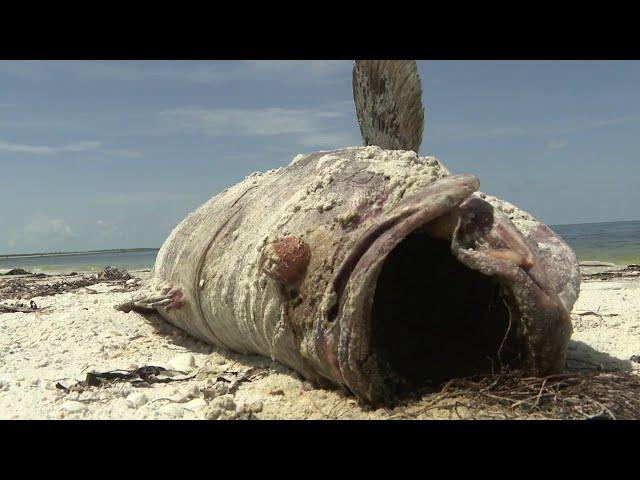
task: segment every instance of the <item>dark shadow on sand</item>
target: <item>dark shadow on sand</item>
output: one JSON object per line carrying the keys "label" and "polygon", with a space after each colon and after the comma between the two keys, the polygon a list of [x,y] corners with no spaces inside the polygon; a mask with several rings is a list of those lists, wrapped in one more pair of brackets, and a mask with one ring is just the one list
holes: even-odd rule
{"label": "dark shadow on sand", "polygon": [[572,340],[569,345],[566,367],[568,371],[609,371],[629,373],[633,370],[633,364],[628,360],[619,359],[608,354],[594,349],[585,343],[581,341]]}
{"label": "dark shadow on sand", "polygon": [[[269,369],[307,383],[309,388],[321,388],[335,391],[346,396],[351,395],[343,389],[329,383],[321,386],[308,384],[302,376],[293,370],[266,357],[254,354],[243,354],[234,352],[208,344],[197,339],[169,323],[159,315],[154,313],[144,313],[144,317],[158,334],[166,338],[172,345],[176,346],[176,353],[189,351],[204,354],[216,353],[228,359],[231,364],[230,369],[235,369],[235,364],[251,367],[260,367]],[[580,341],[572,340],[569,345],[566,367],[566,372],[622,372],[627,373],[633,371],[633,365],[631,361],[617,358],[606,353],[594,349],[585,343]],[[430,387],[426,386],[414,392],[399,396],[393,403],[393,407],[407,406],[419,400],[426,394],[439,392],[443,385],[441,382],[435,382]],[[372,408],[363,404],[360,407],[366,409]]]}
{"label": "dark shadow on sand", "polygon": [[250,368],[255,367],[267,368],[275,372],[287,375],[301,381],[306,381],[301,375],[285,366],[270,359],[270,358],[255,354],[244,354],[231,351],[203,342],[171,324],[156,313],[143,313],[137,312],[146,319],[155,331],[155,332],[164,337],[173,345],[179,347],[175,352],[186,351],[195,353],[208,354],[216,353],[228,359],[231,364],[230,369],[235,369],[235,364],[241,364]]}

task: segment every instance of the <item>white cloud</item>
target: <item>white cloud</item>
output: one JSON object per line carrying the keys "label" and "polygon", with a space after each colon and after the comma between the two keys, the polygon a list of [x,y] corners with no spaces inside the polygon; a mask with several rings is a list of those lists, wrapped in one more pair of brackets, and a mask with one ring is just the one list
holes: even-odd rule
{"label": "white cloud", "polygon": [[28,236],[56,237],[60,237],[64,238],[77,236],[67,221],[53,218],[49,219],[45,218],[40,218],[31,222],[25,227],[24,231]]}
{"label": "white cloud", "polygon": [[[0,122],[0,127],[17,128],[52,128],[73,127],[75,124],[68,122],[50,122],[46,121],[32,122],[28,122],[13,121],[9,122]],[[0,108],[2,107],[0,104]]]}
{"label": "white cloud", "polygon": [[190,202],[200,199],[201,195],[190,193],[158,192],[140,191],[135,192],[129,192],[115,193],[107,195],[101,195],[95,199],[95,203],[99,205],[118,206],[124,206],[132,204],[149,203],[165,203]]}
{"label": "white cloud", "polygon": [[142,153],[134,150],[120,149],[107,149],[102,152],[107,155],[125,158],[135,159],[144,157]]}
{"label": "white cloud", "polygon": [[52,146],[24,144],[17,143],[0,140],[0,151],[38,155],[57,155],[63,153],[97,152],[112,156],[127,158],[141,158],[143,154],[134,150],[120,149],[102,149],[102,142],[94,141],[82,141],[74,142],[61,146]]}
{"label": "white cloud", "polygon": [[126,236],[126,229],[122,225],[110,223],[100,219],[98,219],[95,224],[97,228],[97,233],[100,237],[104,238],[108,238],[112,240],[122,238]]}
{"label": "white cloud", "polygon": [[10,247],[18,247],[22,251],[26,251],[31,248],[38,248],[44,244],[51,245],[53,249],[78,236],[74,230],[65,220],[58,218],[37,217],[26,224],[23,228],[9,236],[7,243]]}
{"label": "white cloud", "polygon": [[167,63],[153,65],[153,62],[143,64],[132,61],[127,63],[107,62],[85,62],[73,65],[76,69],[75,74],[82,77],[89,77],[125,81],[140,81],[159,80],[211,84],[225,80],[225,73],[220,69],[220,65],[212,64],[203,62],[199,64],[187,64],[185,69],[175,68],[183,62],[176,62],[172,65]]}
{"label": "white cloud", "polygon": [[551,140],[547,142],[547,148],[550,150],[558,150],[566,148],[569,144],[568,140],[564,139],[560,139],[556,140]]}
{"label": "white cloud", "polygon": [[0,140],[0,151],[5,151],[19,153],[24,153],[40,155],[53,155],[66,152],[84,152],[98,149],[102,146],[100,142],[92,141],[83,141],[71,143],[59,147],[36,145],[14,143]]}
{"label": "white cloud", "polygon": [[210,135],[273,135],[297,133],[303,133],[313,131],[313,119],[310,111],[281,108],[253,109],[239,109],[235,108],[223,109],[183,108],[179,109],[167,110],[160,113],[168,128],[185,131],[193,131]]}
{"label": "white cloud", "polygon": [[522,136],[534,133],[533,129],[520,126],[497,126],[493,127],[470,124],[456,123],[442,124],[444,123],[435,123],[432,125],[426,123],[424,136],[426,142],[441,143],[476,140],[490,140],[505,139]]}
{"label": "white cloud", "polygon": [[80,61],[8,61],[0,62],[0,72],[21,78],[40,81],[54,76],[87,80],[101,79],[119,81],[164,81],[203,84],[216,84],[241,81],[265,81],[274,80],[290,86],[306,86],[312,83],[331,83],[344,80],[345,75],[349,74],[352,67],[352,61],[316,60],[303,60],[283,61],[259,60],[257,61]]}
{"label": "white cloud", "polygon": [[300,139],[299,144],[304,147],[331,148],[350,147],[360,145],[362,144],[362,139],[346,133],[334,132],[336,133],[314,133],[304,136]]}
{"label": "white cloud", "polygon": [[243,62],[235,75],[245,75],[251,78],[257,78],[263,81],[268,80],[276,80],[291,86],[306,86],[319,83],[330,83],[343,82],[346,77],[349,81],[354,62],[347,60],[311,60],[307,61],[293,60],[286,61],[280,60],[260,60]]}
{"label": "white cloud", "polygon": [[295,141],[301,146],[348,146],[354,144],[354,138],[340,130],[341,126],[335,123],[343,119],[345,125],[355,117],[350,102],[338,102],[324,108],[286,108],[242,109],[238,108],[208,109],[197,107],[181,108],[163,111],[158,114],[163,125],[160,129],[163,133],[172,132],[189,132],[215,136],[262,136],[295,135]]}
{"label": "white cloud", "polygon": [[[492,140],[539,136],[562,136],[585,132],[609,126],[617,126],[631,123],[640,120],[640,116],[627,116],[596,121],[592,120],[569,120],[563,123],[539,124],[525,124],[517,126],[488,126],[477,124],[451,123],[447,124],[439,123],[427,124],[425,128],[425,140],[429,142],[438,143],[463,142],[473,140]],[[568,146],[568,140],[563,139],[547,142],[547,148],[552,149],[560,149]]]}
{"label": "white cloud", "polygon": [[81,81],[99,79],[121,81],[139,81],[160,80],[183,81],[201,83],[210,83],[224,79],[219,70],[220,64],[197,63],[193,64],[185,64],[185,68],[180,69],[175,67],[185,62],[149,62],[131,61],[123,62],[109,61],[99,62],[82,60],[80,61],[6,61],[0,62],[0,70],[3,74],[25,79],[38,81],[47,80],[53,77],[70,77]]}

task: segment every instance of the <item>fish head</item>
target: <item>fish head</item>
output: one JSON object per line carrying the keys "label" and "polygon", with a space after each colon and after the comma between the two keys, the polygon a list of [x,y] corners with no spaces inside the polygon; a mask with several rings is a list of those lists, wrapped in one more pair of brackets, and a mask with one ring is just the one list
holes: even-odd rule
{"label": "fish head", "polygon": [[336,270],[325,293],[315,334],[315,353],[322,363],[325,375],[344,385],[361,399],[373,404],[390,401],[405,393],[440,384],[447,379],[491,372],[506,367],[523,369],[537,375],[555,373],[563,368],[571,331],[570,312],[579,290],[579,272],[575,253],[550,229],[528,215],[526,228],[503,212],[499,202],[477,192],[480,183],[474,175],[453,175],[442,178],[401,200],[396,206],[380,215],[359,237]]}

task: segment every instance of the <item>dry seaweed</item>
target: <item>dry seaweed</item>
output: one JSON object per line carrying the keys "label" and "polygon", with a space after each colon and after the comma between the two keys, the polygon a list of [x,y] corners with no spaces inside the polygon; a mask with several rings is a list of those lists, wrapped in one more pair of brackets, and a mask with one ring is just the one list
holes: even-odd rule
{"label": "dry seaweed", "polygon": [[32,275],[32,273],[20,268],[16,268],[16,269],[9,270],[8,272],[4,273],[5,276],[22,275]]}
{"label": "dry seaweed", "polygon": [[640,276],[640,265],[635,264],[631,264],[621,269],[592,273],[582,273],[582,278],[585,280],[608,280],[621,278],[636,277]]}
{"label": "dry seaweed", "polygon": [[72,391],[82,392],[90,387],[101,387],[120,382],[127,382],[137,387],[142,387],[157,383],[166,383],[190,380],[196,375],[186,376],[175,376],[175,374],[183,374],[184,372],[170,370],[157,366],[146,366],[131,370],[117,370],[102,372],[97,372],[93,371],[86,374],[85,380],[68,387],[57,382],[56,387],[68,393]]}
{"label": "dry seaweed", "polygon": [[[43,283],[34,281],[43,277],[36,275],[26,278],[12,279],[8,279],[0,283],[0,301],[10,299],[30,299],[36,297],[43,297],[72,292],[84,288],[100,283],[106,283],[123,286],[121,291],[131,291],[139,288],[139,284],[131,279],[131,275],[125,270],[110,267],[106,267],[103,271],[97,274],[89,275],[84,275],[76,279],[69,279],[65,278],[55,282],[49,283]],[[11,310],[0,310],[0,313],[5,313]]]}
{"label": "dry seaweed", "polygon": [[400,408],[391,418],[422,418],[429,410],[450,410],[452,418],[481,419],[495,418],[509,419],[640,419],[640,377],[631,373],[568,373],[539,377],[523,377],[515,372],[505,372],[494,376],[461,378],[448,381],[439,392],[425,395],[420,401],[412,405]]}

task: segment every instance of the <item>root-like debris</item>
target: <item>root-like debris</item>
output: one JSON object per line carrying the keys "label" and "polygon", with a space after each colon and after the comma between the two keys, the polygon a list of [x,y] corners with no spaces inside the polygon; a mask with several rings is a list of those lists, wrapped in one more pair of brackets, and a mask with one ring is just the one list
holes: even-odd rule
{"label": "root-like debris", "polygon": [[523,377],[515,372],[506,372],[494,376],[458,378],[448,381],[439,392],[425,395],[421,400],[405,407],[399,407],[391,418],[422,418],[429,410],[449,410],[459,418],[472,419],[486,419],[490,418],[513,419],[640,419],[640,376],[629,373],[566,373],[544,377]]}

